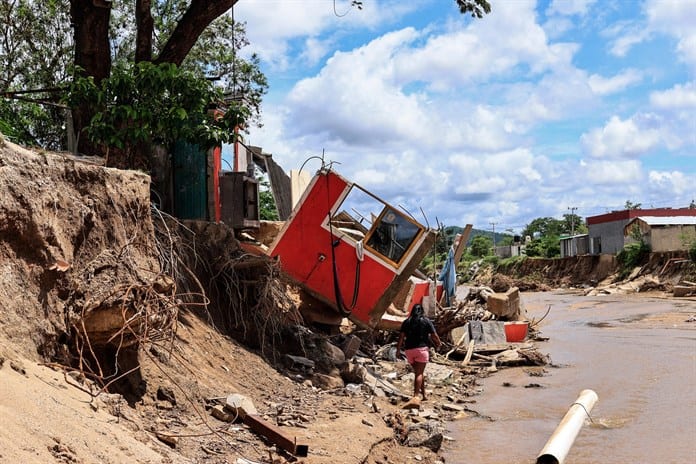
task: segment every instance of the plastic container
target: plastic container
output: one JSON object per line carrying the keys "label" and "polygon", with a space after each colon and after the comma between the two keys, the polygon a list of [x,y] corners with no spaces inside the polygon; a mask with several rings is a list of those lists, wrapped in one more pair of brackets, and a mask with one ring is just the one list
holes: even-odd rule
{"label": "plastic container", "polygon": [[522,342],[527,337],[529,322],[506,322],[504,328],[506,337],[506,341],[514,343]]}

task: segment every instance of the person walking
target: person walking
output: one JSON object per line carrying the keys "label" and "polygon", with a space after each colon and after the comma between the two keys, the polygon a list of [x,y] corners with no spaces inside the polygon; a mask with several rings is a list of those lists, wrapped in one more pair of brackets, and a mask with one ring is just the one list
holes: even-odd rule
{"label": "person walking", "polygon": [[420,394],[423,400],[426,400],[424,374],[425,368],[429,360],[429,346],[434,345],[437,349],[441,345],[441,341],[432,322],[424,315],[424,310],[421,304],[415,304],[412,309],[408,318],[402,323],[399,338],[397,344],[397,354],[402,352],[402,346],[405,350],[406,357],[414,372],[414,399]]}

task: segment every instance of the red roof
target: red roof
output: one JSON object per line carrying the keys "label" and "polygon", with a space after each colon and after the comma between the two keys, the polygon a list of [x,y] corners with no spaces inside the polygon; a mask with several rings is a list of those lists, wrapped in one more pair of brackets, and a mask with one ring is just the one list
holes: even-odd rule
{"label": "red roof", "polygon": [[600,215],[588,217],[586,220],[588,225],[593,225],[622,220],[628,220],[642,216],[668,217],[677,216],[696,216],[696,209],[690,208],[660,208],[656,209],[636,209],[617,211]]}

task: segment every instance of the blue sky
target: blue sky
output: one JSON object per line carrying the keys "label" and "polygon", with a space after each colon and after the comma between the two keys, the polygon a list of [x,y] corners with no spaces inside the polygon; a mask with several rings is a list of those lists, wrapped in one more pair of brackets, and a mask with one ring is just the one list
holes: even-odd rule
{"label": "blue sky", "polygon": [[[492,12],[480,20],[459,14],[454,0],[363,0],[363,10],[352,8],[347,0],[323,0],[240,0],[234,12],[236,20],[247,22],[248,52],[258,53],[270,85],[263,107],[263,128],[251,130],[245,141],[262,148],[287,170],[298,168],[308,157],[325,152],[325,160],[336,161],[335,170],[389,202],[417,214],[423,208],[432,226],[436,218],[446,226],[472,224],[475,228],[519,231],[534,218],[548,216],[560,218],[572,207],[583,217],[621,209],[627,200],[648,207],[686,207],[696,196],[696,0],[497,0],[491,1]],[[319,169],[309,161],[309,170]]]}

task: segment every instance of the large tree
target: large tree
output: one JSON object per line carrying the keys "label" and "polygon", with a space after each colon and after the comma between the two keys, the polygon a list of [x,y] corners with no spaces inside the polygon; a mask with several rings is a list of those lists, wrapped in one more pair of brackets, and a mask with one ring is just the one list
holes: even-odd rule
{"label": "large tree", "polygon": [[[238,0],[135,0],[133,6],[136,33],[134,58],[135,62],[150,61],[156,64],[168,63],[181,66],[190,55],[200,37],[208,29],[211,24],[230,10]],[[74,38],[75,46],[75,65],[86,76],[92,77],[97,84],[109,76],[112,64],[112,51],[109,38],[111,13],[113,6],[132,3],[124,0],[114,2],[106,0],[70,0],[72,20],[75,26]],[[490,11],[490,6],[487,0],[454,0],[462,14],[469,14],[479,18]],[[94,108],[87,105],[81,105],[74,110],[76,129],[80,131],[89,124],[94,113]],[[176,17],[176,21],[165,21],[159,20],[168,14]],[[157,17],[152,16],[153,9],[159,13]],[[248,91],[254,85],[247,85],[244,90]],[[351,2],[360,6],[363,2]],[[298,3],[298,9],[304,6]],[[248,98],[247,94],[241,96]]]}
{"label": "large tree", "polygon": [[[242,60],[234,54],[246,41],[241,24],[234,22],[229,13],[237,0],[0,0],[0,26],[4,29],[0,38],[0,75],[0,92],[10,92],[15,106],[11,107],[6,98],[0,99],[0,130],[18,133],[24,131],[22,140],[53,147],[65,146],[65,137],[55,137],[61,130],[61,109],[55,106],[51,111],[29,102],[24,115],[29,121],[40,113],[44,113],[44,123],[25,124],[18,115],[17,98],[27,89],[63,87],[71,75],[64,58],[72,56],[74,80],[72,90],[82,94],[68,100],[72,109],[72,117],[82,153],[103,153],[110,148],[107,140],[95,140],[86,129],[95,123],[94,117],[107,111],[105,98],[113,96],[113,90],[123,83],[122,77],[135,84],[152,73],[152,68],[132,65],[136,63],[151,63],[156,66],[164,65],[163,73],[173,73],[171,65],[196,73],[201,79],[214,80],[228,91],[246,111],[247,122],[258,122],[261,97],[265,91],[266,81],[259,69],[258,59]],[[481,17],[491,10],[487,0],[454,0],[461,13]],[[132,124],[135,101],[127,101],[115,112],[125,114],[124,123]],[[55,134],[48,138],[31,135],[24,127],[38,128],[44,131],[52,123]],[[47,94],[40,94],[42,102],[48,100]],[[100,129],[104,133],[105,123],[102,117]],[[310,7],[298,1],[297,8]],[[352,3],[358,6],[371,0]],[[85,78],[95,87],[90,89]],[[96,102],[83,97],[94,97]],[[113,127],[115,133],[122,128]]]}

